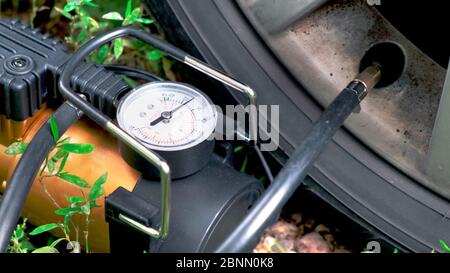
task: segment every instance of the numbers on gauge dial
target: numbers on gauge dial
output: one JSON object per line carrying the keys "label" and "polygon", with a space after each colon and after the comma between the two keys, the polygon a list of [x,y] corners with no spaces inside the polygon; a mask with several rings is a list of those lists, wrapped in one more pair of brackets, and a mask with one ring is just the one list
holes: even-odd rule
{"label": "numbers on gauge dial", "polygon": [[155,90],[157,91],[143,92],[141,96],[136,96],[131,99],[123,113],[126,118],[125,126],[129,132],[143,142],[153,146],[162,147],[173,147],[187,145],[194,142],[198,142],[208,137],[214,129],[216,122],[216,113],[213,105],[202,95],[196,92],[189,92],[178,90],[174,91],[162,90]]}

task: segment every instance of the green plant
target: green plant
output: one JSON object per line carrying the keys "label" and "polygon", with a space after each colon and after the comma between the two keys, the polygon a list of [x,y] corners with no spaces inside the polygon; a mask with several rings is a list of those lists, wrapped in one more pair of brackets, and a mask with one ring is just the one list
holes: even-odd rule
{"label": "green plant", "polygon": [[450,248],[445,241],[441,240],[439,242],[441,246],[445,253],[450,253]]}
{"label": "green plant", "polygon": [[[439,243],[441,247],[445,254],[446,253],[450,253],[450,248],[447,243],[443,240],[439,240]],[[436,253],[436,251],[437,250],[433,249],[432,248],[431,253]],[[394,253],[399,253],[398,249],[396,249],[395,248]]]}
{"label": "green plant", "polygon": [[[251,170],[255,169],[254,167],[248,168],[252,161],[258,160],[260,159],[255,158],[255,155],[250,152],[246,147],[245,145],[239,145],[234,148],[234,153],[242,158],[243,159],[238,162],[242,164],[238,166],[237,166],[240,172],[243,173],[247,173],[250,168]],[[264,174],[260,174],[259,170],[256,170],[256,172],[250,174],[256,176],[254,177],[259,177],[259,181],[264,185],[266,185],[268,179],[266,175]]]}
{"label": "green plant", "polygon": [[[123,0],[119,1],[109,0],[96,1],[92,0],[57,0],[53,3],[42,0],[26,0],[22,2],[29,2],[30,9],[25,13],[19,10],[17,5],[6,11],[7,16],[18,16],[28,19],[32,27],[37,15],[42,11],[50,10],[50,16],[43,22],[41,17],[36,23],[38,27],[58,37],[64,37],[70,48],[75,50],[92,38],[105,31],[119,26],[132,24],[148,31],[148,26],[154,23],[154,20],[145,15],[139,0]],[[178,80],[173,70],[174,61],[164,56],[161,51],[141,41],[132,39],[117,39],[113,43],[105,45],[89,56],[90,61],[100,64],[115,64],[119,63],[153,72],[172,80]],[[132,85],[136,85],[131,79],[125,78]],[[155,26],[151,30],[156,31]]]}
{"label": "green plant", "polygon": [[22,223],[17,225],[15,230],[14,231],[7,250],[8,253],[28,253],[35,250],[35,248],[30,242],[26,232],[26,225],[27,219],[23,219]]}
{"label": "green plant", "polygon": [[[118,21],[123,26],[138,23],[146,24],[150,24],[154,22],[154,20],[141,17],[142,10],[140,7],[132,8],[132,0],[128,0],[125,12],[123,17],[118,11],[109,12],[103,15],[102,18],[113,21]],[[115,58],[119,59],[123,52],[124,46],[124,42],[122,38],[119,38],[114,41],[113,49]],[[147,52],[148,60],[156,60],[162,58],[161,52],[157,50],[154,50]]]}
{"label": "green plant", "polygon": [[[71,143],[68,137],[60,139],[60,134],[57,125],[52,115],[49,120],[52,135],[55,142],[55,148],[47,157],[44,164],[41,169],[38,180],[44,192],[54,205],[56,209],[54,213],[63,217],[62,222],[45,224],[34,229],[29,235],[33,236],[59,228],[64,233],[65,237],[54,242],[47,246],[35,250],[35,252],[47,252],[54,253],[58,252],[55,246],[61,241],[66,240],[71,246],[73,250],[80,249],[75,242],[79,242],[79,237],[80,227],[72,220],[75,215],[81,215],[85,220],[83,233],[86,253],[89,253],[89,218],[92,209],[98,208],[97,200],[104,195],[104,191],[103,187],[106,182],[108,174],[104,173],[93,183],[92,188],[86,180],[79,176],[65,171],[67,161],[71,154],[90,154],[96,147],[91,144]],[[80,188],[81,196],[65,196],[68,204],[62,207],[49,192],[44,183],[46,178],[56,177]],[[9,155],[20,155],[24,153],[28,145],[26,142],[15,142],[6,149],[5,153]],[[12,239],[13,244],[15,250],[21,250],[18,246],[18,236],[14,235]],[[71,239],[73,228],[75,235],[75,240]],[[89,188],[89,192],[85,191]]]}
{"label": "green plant", "polygon": [[56,6],[55,9],[59,13],[70,20],[70,35],[66,38],[66,42],[67,42],[75,48],[77,48],[92,37],[98,31],[106,27],[106,24],[100,24],[93,18],[89,14],[88,7],[95,8],[99,6],[91,0],[67,0],[67,2],[62,9]]}
{"label": "green plant", "polygon": [[[148,18],[144,18],[142,14],[142,7],[133,7],[133,0],[126,1],[126,5],[123,15],[118,11],[110,11],[100,16],[96,16],[92,9],[100,7],[91,0],[68,0],[63,8],[55,7],[56,11],[70,20],[70,36],[65,40],[75,49],[76,49],[97,34],[101,32],[114,27],[135,24],[139,26],[152,24],[155,20]],[[97,63],[106,64],[116,62],[123,54],[127,48],[127,55],[124,61],[129,63],[136,62],[138,67],[145,68],[149,68],[144,61],[150,64],[151,71],[160,72],[163,55],[159,50],[155,49],[151,46],[139,41],[128,41],[120,38],[113,41],[111,45],[103,45],[95,54],[91,56],[91,60]],[[118,10],[122,8],[121,6],[116,6]]]}

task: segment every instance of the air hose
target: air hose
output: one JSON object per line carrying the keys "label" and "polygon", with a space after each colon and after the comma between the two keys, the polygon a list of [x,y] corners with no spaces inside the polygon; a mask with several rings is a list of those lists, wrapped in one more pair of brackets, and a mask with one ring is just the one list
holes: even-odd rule
{"label": "air hose", "polygon": [[149,82],[156,81],[163,81],[164,79],[154,74],[144,70],[139,69],[126,66],[118,65],[103,65],[103,68],[116,74],[127,76],[133,78],[144,80]]}
{"label": "air hose", "polygon": [[[9,244],[11,236],[19,219],[20,215],[28,194],[38,172],[44,160],[54,147],[55,143],[51,130],[49,120],[38,131],[29,144],[16,167],[7,185],[0,207],[0,252],[4,254]],[[66,102],[59,107],[53,114],[53,116],[58,127],[60,136],[81,117],[82,113],[73,106]]]}
{"label": "air hose", "polygon": [[215,251],[220,253],[239,252],[249,252],[257,243],[262,233],[280,213],[282,208],[306,177],[308,172],[327,144],[349,116],[356,109],[367,94],[379,81],[381,77],[381,66],[377,63],[367,68],[341,92],[325,110],[320,117],[302,143],[296,150],[272,183],[238,226]]}

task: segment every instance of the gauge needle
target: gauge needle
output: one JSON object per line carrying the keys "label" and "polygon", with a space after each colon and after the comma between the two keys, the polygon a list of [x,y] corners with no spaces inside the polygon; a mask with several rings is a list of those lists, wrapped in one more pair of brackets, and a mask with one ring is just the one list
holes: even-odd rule
{"label": "gauge needle", "polygon": [[170,111],[166,111],[161,113],[160,117],[157,118],[150,123],[150,126],[154,126],[160,123],[161,121],[171,119],[173,114],[184,106],[191,102],[195,98],[191,98],[191,99],[185,102],[174,109]]}

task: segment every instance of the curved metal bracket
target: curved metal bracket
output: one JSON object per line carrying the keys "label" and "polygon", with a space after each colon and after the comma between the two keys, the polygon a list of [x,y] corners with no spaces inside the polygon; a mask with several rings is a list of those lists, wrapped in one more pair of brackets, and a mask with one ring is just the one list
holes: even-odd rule
{"label": "curved metal bracket", "polygon": [[[60,92],[64,98],[77,107],[89,117],[109,132],[134,150],[159,170],[161,181],[161,221],[159,231],[152,228],[146,228],[148,235],[158,239],[165,239],[169,231],[170,205],[171,179],[169,166],[165,160],[147,148],[111,121],[111,119],[85,101],[77,94],[72,89],[70,85],[71,77],[78,65],[91,53],[103,45],[113,40],[121,37],[128,36],[136,38],[154,46],[175,59],[201,72],[246,95],[249,100],[249,104],[254,106],[255,111],[251,110],[249,114],[249,123],[250,129],[248,141],[253,141],[257,142],[258,138],[257,132],[257,120],[256,93],[248,86],[226,75],[218,70],[191,56],[170,44],[155,37],[150,34],[135,27],[129,26],[124,26],[107,32],[89,41],[77,50],[67,64],[66,64],[59,83]],[[127,221],[125,222],[130,225],[133,220]],[[133,228],[138,228],[133,223]]]}
{"label": "curved metal bracket", "polygon": [[201,61],[191,56],[186,55],[183,62],[193,68],[205,74],[242,93],[249,99],[249,104],[255,107],[249,111],[249,125],[250,129],[248,138],[244,139],[248,142],[251,141],[257,142],[258,140],[257,109],[256,101],[257,97],[256,93],[253,89],[248,86],[208,65]]}
{"label": "curved metal bracket", "polygon": [[[81,47],[74,53],[72,57],[66,65],[62,73],[59,83],[60,92],[62,96],[102,127],[125,144],[129,146],[154,166],[157,168],[160,174],[161,188],[161,217],[159,229],[147,227],[147,234],[157,239],[163,239],[167,238],[169,232],[170,212],[171,181],[170,168],[165,160],[147,148],[122,129],[113,123],[111,119],[82,99],[82,97],[74,92],[70,85],[70,79],[76,68],[90,53],[104,44],[117,38],[128,35],[138,38],[144,41],[155,39],[148,34],[132,27],[124,27],[103,34],[91,40]],[[125,223],[129,224],[129,220]],[[131,226],[136,227],[136,225]]]}

